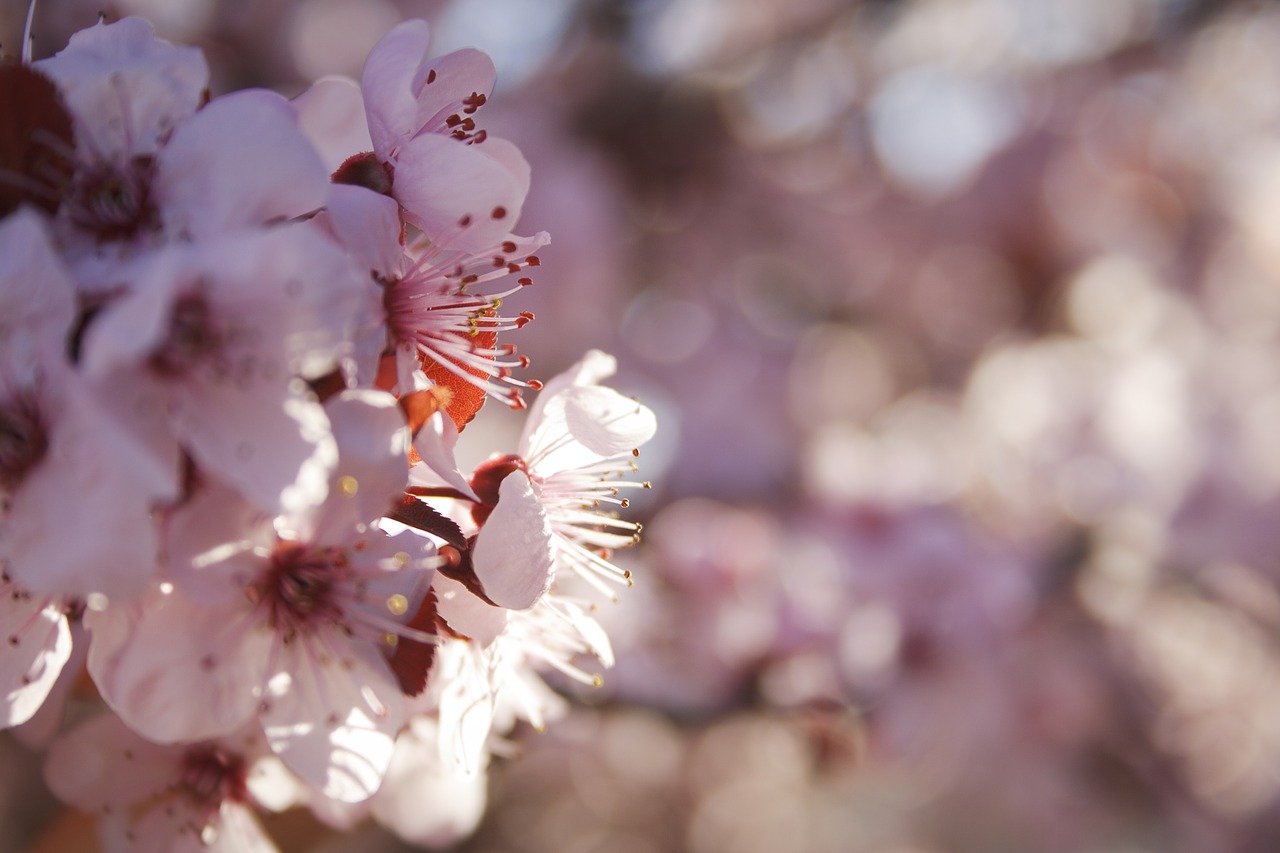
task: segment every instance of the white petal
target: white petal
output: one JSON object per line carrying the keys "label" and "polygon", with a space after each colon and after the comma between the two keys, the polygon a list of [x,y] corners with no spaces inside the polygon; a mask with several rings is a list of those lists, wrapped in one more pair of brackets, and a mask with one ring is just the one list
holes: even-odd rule
{"label": "white petal", "polygon": [[66,48],[55,56],[35,63],[35,67],[54,78],[76,120],[80,148],[110,159],[156,151],[168,131],[195,112],[208,85],[208,68],[203,54],[198,48],[174,45],[155,37],[151,25],[141,18],[129,17],[110,24],[101,23],[73,34]]}
{"label": "white petal", "polygon": [[315,218],[318,224],[327,229],[361,266],[386,278],[399,274],[404,251],[400,242],[401,226],[398,203],[393,199],[361,186],[342,184],[331,184],[325,210]]}
{"label": "white petal", "polygon": [[409,138],[421,127],[417,98],[412,90],[413,77],[425,58],[429,42],[429,26],[422,20],[410,20],[400,24],[380,40],[370,52],[362,72],[362,82],[368,126],[374,150],[384,159],[391,157],[399,143]]}
{"label": "white petal", "polygon": [[471,48],[465,48],[422,64],[415,72],[411,85],[418,102],[419,121],[428,121],[433,117],[447,118],[454,109],[474,94],[488,96],[492,91],[496,78],[496,69],[490,57],[481,51]]}
{"label": "white petal", "polygon": [[212,841],[206,845],[195,839],[197,843],[192,849],[192,853],[277,853],[278,849],[259,821],[256,815],[246,806],[233,802],[223,802],[219,811],[219,818],[214,825]]}
{"label": "white petal", "polygon": [[6,642],[4,654],[0,656],[0,688],[6,695],[4,714],[0,726],[5,728],[26,722],[40,709],[71,654],[71,637],[66,618],[59,607],[46,604],[40,599],[13,596],[6,592],[0,600],[0,642]]}
{"label": "white petal", "polygon": [[245,90],[214,99],[175,131],[171,140],[158,154],[154,190],[166,232],[177,237],[209,237],[243,226],[254,226],[287,219],[311,212],[323,206],[328,187],[328,173],[318,153],[297,126],[296,113],[282,97],[262,90]]}
{"label": "white petal", "polygon": [[570,435],[586,448],[604,458],[625,454],[649,441],[656,431],[656,420],[651,410],[637,402],[603,386],[582,386],[569,389],[564,396],[564,412]]}
{"label": "white petal", "polygon": [[348,78],[331,76],[320,79],[291,102],[297,111],[299,127],[315,146],[327,170],[332,173],[349,157],[355,154],[369,151],[373,148],[365,118],[365,108],[359,85]]}
{"label": "white petal", "polygon": [[482,144],[469,145],[447,136],[425,134],[404,143],[396,164],[392,193],[404,208],[405,219],[417,226],[430,238],[451,250],[480,252],[500,243],[518,220],[530,183],[529,166],[515,146],[505,140],[490,137]]}
{"label": "white petal", "polygon": [[482,767],[475,773],[463,773],[443,765],[439,755],[439,735],[436,723],[428,718],[416,718],[413,725],[401,733],[383,786],[372,800],[373,814],[377,820],[407,842],[435,849],[448,846],[473,833],[483,815],[487,797],[487,779]]}
{"label": "white petal", "polygon": [[437,613],[450,628],[468,638],[482,647],[487,647],[505,631],[511,613],[508,609],[491,605],[483,601],[458,582],[437,573],[434,578],[432,585],[437,595]]}
{"label": "white petal", "polygon": [[160,793],[179,780],[181,750],[151,742],[138,735],[113,714],[101,713],[60,736],[51,746],[44,767],[45,778],[51,789],[65,802],[82,810],[127,809]]}
{"label": "white petal", "polygon": [[175,391],[172,417],[176,430],[186,438],[189,450],[199,464],[239,490],[248,499],[266,512],[299,512],[321,504],[327,495],[330,476],[339,455],[322,405],[295,392],[283,392],[278,381],[251,376],[233,384],[211,382],[191,383]]}
{"label": "white petal", "polygon": [[531,446],[534,433],[542,429],[546,418],[545,409],[549,402],[558,398],[571,387],[597,385],[616,373],[616,358],[597,349],[591,349],[571,367],[547,381],[530,408],[518,447],[520,455],[527,459],[531,456]]}
{"label": "white petal", "polygon": [[[345,391],[326,401],[325,407],[338,448],[338,461],[330,482],[329,496],[315,514],[313,530],[351,529],[359,524],[371,523],[391,510],[403,496],[408,476],[407,454],[409,443],[408,428],[396,399],[388,392],[362,389]],[[311,538],[311,531],[299,530],[301,538]]]}
{"label": "white petal", "polygon": [[92,633],[88,669],[104,698],[129,726],[158,742],[196,740],[226,735],[241,727],[256,710],[274,635],[249,621],[247,602],[236,602],[241,608],[197,606],[175,591],[167,596],[156,592],[135,607],[110,607],[103,612],[87,611],[85,620]]}
{"label": "white petal", "polygon": [[390,762],[396,734],[404,716],[400,691],[385,661],[373,647],[348,639],[345,634],[334,631],[297,639],[280,658],[281,671],[272,676],[266,705],[260,716],[269,744],[286,766],[326,796],[344,802],[358,802],[369,798],[378,788]]}
{"label": "white petal", "polygon": [[64,359],[65,341],[75,312],[73,284],[53,250],[43,220],[33,210],[23,207],[0,222],[0,357],[4,360],[7,382],[28,379],[19,370],[25,371],[52,358]]}
{"label": "white petal", "polygon": [[410,483],[420,486],[445,486],[453,488],[472,499],[478,500],[467,479],[461,474],[453,452],[458,439],[458,432],[453,420],[441,412],[435,412],[422,426],[413,441],[413,445],[423,463],[410,469]]}
{"label": "white petal", "polygon": [[44,461],[33,469],[13,495],[13,502],[1,528],[8,553],[10,575],[24,588],[43,593],[83,596],[96,591],[125,600],[139,595],[156,573],[156,543],[150,511],[154,502],[172,497],[177,485],[177,470],[167,471],[99,409],[73,375],[65,375],[45,389],[45,401],[58,417],[51,427],[50,445]]}
{"label": "white petal", "polygon": [[489,598],[499,606],[520,610],[530,608],[549,588],[552,578],[553,556],[552,532],[539,498],[534,491],[528,476],[521,471],[515,471],[504,479],[499,487],[499,500],[478,536],[472,555],[475,572]]}

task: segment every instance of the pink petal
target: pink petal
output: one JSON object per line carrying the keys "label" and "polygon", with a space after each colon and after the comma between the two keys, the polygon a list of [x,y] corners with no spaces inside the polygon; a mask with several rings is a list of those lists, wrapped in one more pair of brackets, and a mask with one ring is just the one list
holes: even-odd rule
{"label": "pink petal", "polygon": [[500,243],[516,223],[529,188],[530,174],[528,164],[515,146],[503,139],[490,137],[482,143],[466,144],[447,136],[425,134],[406,143],[402,148],[393,179],[393,194],[405,209],[405,218],[447,248],[470,252],[481,252]]}
{"label": "pink petal", "polygon": [[463,635],[483,647],[491,645],[506,629],[511,611],[502,607],[495,607],[483,601],[461,584],[437,572],[432,583],[437,596],[437,613],[451,629]]}
{"label": "pink petal", "polygon": [[362,270],[368,270],[386,278],[399,274],[405,249],[400,241],[401,227],[398,203],[393,199],[363,187],[347,184],[331,184],[325,210],[315,218],[358,263]]}
{"label": "pink petal", "polygon": [[412,88],[413,77],[425,58],[429,42],[429,27],[423,20],[411,20],[398,25],[379,41],[370,52],[362,73],[362,83],[368,127],[374,150],[384,159],[391,158],[399,143],[410,137],[421,127],[417,97]]}
{"label": "pink petal", "polygon": [[442,486],[453,488],[472,499],[478,500],[467,479],[462,474],[455,459],[454,450],[459,436],[454,421],[442,412],[436,412],[422,426],[413,441],[413,446],[423,462],[410,468],[410,482],[414,485],[431,487]]}
{"label": "pink petal", "polygon": [[291,102],[297,111],[299,127],[316,148],[328,172],[332,173],[351,155],[371,150],[373,146],[366,123],[364,102],[358,83],[343,77],[326,77],[317,81]]}
{"label": "pink petal", "polygon": [[397,739],[395,753],[383,785],[371,802],[374,817],[406,842],[434,849],[446,847],[471,834],[483,816],[487,795],[487,778],[484,772],[462,773],[443,764],[440,755],[438,727],[434,720],[419,716]]}
{"label": "pink petal", "polygon": [[337,447],[329,431],[329,422],[320,404],[298,392],[283,392],[279,382],[251,376],[236,384],[193,383],[175,392],[172,418],[176,431],[185,437],[189,450],[200,466],[236,488],[246,498],[267,512],[299,512],[322,503],[327,495],[330,475],[337,461]]}
{"label": "pink petal", "polygon": [[236,228],[285,220],[315,211],[324,204],[328,186],[328,172],[318,153],[298,127],[295,113],[283,96],[260,90],[245,90],[213,100],[174,132],[171,141],[159,152],[154,190],[166,232],[172,235],[195,238],[208,237]]}
{"label": "pink petal", "polygon": [[80,147],[94,154],[110,158],[155,152],[168,132],[195,112],[208,85],[208,66],[199,48],[178,46],[156,38],[149,22],[132,16],[110,24],[101,23],[72,34],[66,48],[50,58],[34,63],[37,68],[54,79],[76,119]]}
{"label": "pink petal", "polygon": [[44,600],[17,596],[6,590],[0,601],[0,640],[7,643],[5,653],[0,656],[0,689],[6,694],[5,711],[0,727],[6,728],[26,722],[41,708],[71,655],[72,642],[67,620],[60,607],[47,604]]}
{"label": "pink petal", "polygon": [[404,719],[400,691],[383,658],[373,647],[351,641],[346,635],[335,631],[302,639],[285,648],[280,660],[281,670],[272,677],[260,719],[271,748],[291,770],[328,797],[345,802],[368,800],[381,784],[393,752],[395,735]]}
{"label": "pink petal", "polygon": [[[175,496],[178,472],[169,470],[103,412],[71,374],[49,387],[47,396],[58,392],[56,402],[45,399],[58,417],[51,427],[50,446],[44,461],[30,472],[12,497],[12,504],[3,525],[11,575],[21,586],[36,592],[81,596],[96,592],[123,600],[139,596],[156,573],[156,543],[150,509],[155,503]],[[68,535],[68,519],[74,519],[74,535]]]}
{"label": "pink petal", "polygon": [[131,728],[147,732],[148,738],[160,742],[199,740],[230,734],[253,717],[275,635],[251,621],[247,603],[241,599],[224,606],[199,606],[176,591],[166,595],[155,592],[136,607],[111,607],[101,612],[88,610],[85,623],[93,633],[88,669],[105,700]]}
{"label": "pink petal", "polygon": [[496,70],[491,58],[483,52],[472,48],[464,48],[422,64],[416,71],[412,79],[411,88],[418,101],[418,127],[433,126],[459,110],[458,105],[464,103],[474,95],[490,96],[496,79]]}
{"label": "pink petal", "polygon": [[475,572],[489,598],[500,606],[521,611],[530,607],[549,589],[552,578],[553,556],[552,532],[540,500],[526,474],[516,470],[504,479],[499,487],[499,500],[478,536],[472,555]]}
{"label": "pink petal", "polygon": [[338,447],[338,463],[331,477],[329,496],[306,530],[299,529],[299,538],[312,538],[312,531],[346,529],[375,521],[399,503],[407,483],[408,428],[395,397],[387,392],[362,389],[344,391],[327,401],[324,406]]}
{"label": "pink petal", "polygon": [[111,713],[101,713],[62,735],[51,746],[44,766],[45,780],[62,801],[83,810],[128,809],[161,793],[179,779],[181,752],[170,746],[157,744],[142,738]]}

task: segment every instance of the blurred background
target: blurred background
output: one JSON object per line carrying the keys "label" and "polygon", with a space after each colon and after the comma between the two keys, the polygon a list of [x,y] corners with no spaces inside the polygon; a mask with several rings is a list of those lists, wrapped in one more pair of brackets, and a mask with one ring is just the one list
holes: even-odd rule
{"label": "blurred background", "polygon": [[[637,578],[619,606],[601,608],[620,660],[599,690],[573,692],[568,714],[543,734],[519,730],[491,772],[490,813],[465,852],[895,853],[1265,851],[1280,850],[1280,10],[1268,3],[1221,0],[174,0],[40,0],[34,55],[46,56],[98,16],[147,15],[164,38],[201,45],[213,66],[215,94],[256,84],[295,94],[323,73],[357,75],[373,42],[405,16],[431,20],[436,53],[474,44],[494,56],[500,79],[483,124],[519,145],[535,170],[520,232],[551,231],[538,283],[519,297],[539,318],[515,340],[545,380],[596,346],[619,356],[618,386],[658,411],[661,432],[639,461],[655,487],[631,512],[647,524],[644,545],[620,556]],[[0,833],[22,850],[68,821],[34,784],[36,760],[9,739],[0,740]],[[291,814],[274,821],[284,850],[407,850],[375,826],[340,839]],[[512,445],[521,418],[489,406],[464,436],[464,454]],[[0,0],[0,46],[16,54],[27,3]]]}

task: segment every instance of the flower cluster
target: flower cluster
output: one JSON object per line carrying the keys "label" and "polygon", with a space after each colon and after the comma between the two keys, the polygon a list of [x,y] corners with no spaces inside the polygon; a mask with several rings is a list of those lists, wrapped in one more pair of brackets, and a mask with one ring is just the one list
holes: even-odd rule
{"label": "flower cluster", "polygon": [[[38,740],[53,734],[81,666],[109,709],[56,736],[49,750],[47,781],[69,804],[103,812],[103,838],[122,849],[273,849],[253,812],[302,804],[339,828],[371,815],[414,843],[444,843],[470,830],[481,815],[490,739],[520,718],[540,727],[559,702],[535,673],[549,667],[590,683],[575,661],[584,654],[611,664],[608,639],[564,581],[605,593],[628,580],[608,553],[635,540],[639,525],[619,518],[639,448],[656,429],[650,410],[602,385],[616,364],[597,350],[545,386],[517,375],[526,363],[505,338],[533,317],[504,309],[503,300],[528,284],[547,234],[514,235],[531,172],[514,144],[487,134],[477,117],[496,79],[490,59],[471,49],[428,60],[428,26],[419,20],[399,25],[371,51],[360,82],[326,78],[292,101],[262,89],[211,97],[203,54],[156,38],[145,20],[129,18],[80,31],[52,58],[0,64],[0,562],[4,720]],[[467,476],[453,459],[457,437],[489,396],[518,409],[524,391],[537,390],[517,452],[493,457]]]}

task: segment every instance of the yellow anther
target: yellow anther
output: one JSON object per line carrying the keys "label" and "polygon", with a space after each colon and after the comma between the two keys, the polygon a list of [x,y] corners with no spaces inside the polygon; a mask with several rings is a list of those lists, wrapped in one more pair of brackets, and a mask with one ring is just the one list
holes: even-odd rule
{"label": "yellow anther", "polygon": [[407,599],[404,595],[396,593],[388,597],[386,604],[388,610],[394,615],[399,616],[403,615],[407,612],[409,604]]}
{"label": "yellow anther", "polygon": [[339,489],[344,496],[349,498],[355,496],[359,489],[359,484],[355,477],[347,475],[340,477],[338,483]]}

